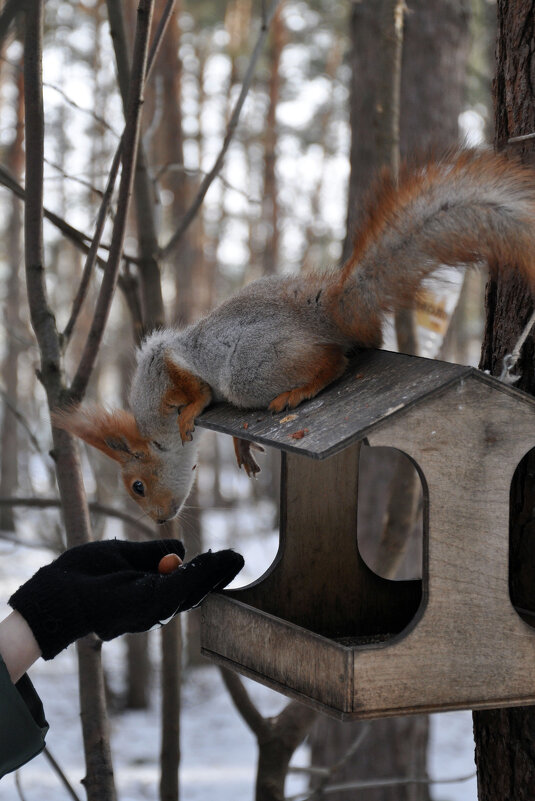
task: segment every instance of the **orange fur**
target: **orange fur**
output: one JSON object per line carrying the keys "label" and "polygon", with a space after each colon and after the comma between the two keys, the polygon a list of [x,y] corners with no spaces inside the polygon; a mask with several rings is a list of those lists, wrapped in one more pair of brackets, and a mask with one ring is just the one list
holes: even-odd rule
{"label": "orange fur", "polygon": [[54,426],[77,436],[92,446],[100,450],[108,456],[121,464],[133,458],[140,460],[147,459],[149,455],[149,440],[141,435],[134,417],[131,413],[124,410],[107,411],[101,408],[74,408],[69,410],[54,411],[52,415],[52,422]]}
{"label": "orange fur", "polygon": [[286,408],[294,408],[304,400],[312,398],[344,372],[347,362],[341,347],[335,344],[317,345],[314,349],[315,359],[308,364],[300,366],[300,374],[308,370],[309,376],[305,384],[280,394],[272,400],[268,407],[271,411],[279,412]]}
{"label": "orange fur", "polygon": [[[410,168],[405,164],[396,178],[385,169],[372,189],[350,257],[339,271],[295,276],[275,276],[252,283],[197,323],[178,333],[170,329],[153,332],[142,345],[131,395],[132,408],[143,431],[162,441],[151,441],[141,436],[133,416],[125,412],[67,412],[55,417],[55,424],[81,437],[120,463],[124,480],[132,498],[135,481],[144,481],[148,498],[134,499],[156,519],[170,519],[190,492],[195,446],[176,447],[191,441],[195,420],[215,395],[241,406],[266,407],[278,413],[314,396],[343,373],[347,353],[358,347],[380,347],[384,314],[415,307],[423,281],[443,264],[462,267],[486,263],[492,272],[520,272],[535,292],[535,183],[533,170],[487,151],[453,151],[437,161]],[[248,447],[235,442],[238,463],[253,475],[258,469]],[[178,411],[178,432],[173,423]]]}
{"label": "orange fur", "polygon": [[162,399],[161,405],[162,415],[171,409],[178,408],[179,412],[179,419],[178,423],[182,441],[191,441],[194,428],[194,420],[211,401],[212,395],[209,385],[193,374],[175,364],[167,354],[164,359],[165,364],[171,384]]}
{"label": "orange fur", "polygon": [[[452,151],[436,163],[427,163],[416,169],[403,164],[397,181],[389,170],[384,169],[371,189],[351,255],[326,291],[325,300],[333,319],[342,331],[364,345],[377,345],[383,313],[414,307],[422,280],[441,264],[459,266],[486,263],[491,272],[520,272],[535,292],[535,259],[533,245],[533,220],[535,216],[534,172],[514,161],[487,151]],[[460,216],[464,207],[462,192],[457,221],[441,226],[441,216],[452,218],[451,211],[456,212],[456,189],[461,185],[468,190],[466,209],[470,217],[470,226]],[[444,205],[432,214],[428,229],[422,198],[442,199]],[[409,264],[403,261],[405,249],[410,249],[413,240],[421,245],[424,257]]]}
{"label": "orange fur", "polygon": [[[102,408],[73,408],[68,410],[58,410],[52,413],[52,425],[80,438],[120,464],[121,468],[121,477],[128,493],[153,519],[162,522],[172,517],[176,511],[176,504],[170,491],[161,484],[160,477],[162,472],[160,461],[150,448],[150,440],[141,435],[134,417],[131,413],[123,410],[108,411]],[[134,483],[140,481],[145,489],[145,496],[141,497],[133,489]]]}

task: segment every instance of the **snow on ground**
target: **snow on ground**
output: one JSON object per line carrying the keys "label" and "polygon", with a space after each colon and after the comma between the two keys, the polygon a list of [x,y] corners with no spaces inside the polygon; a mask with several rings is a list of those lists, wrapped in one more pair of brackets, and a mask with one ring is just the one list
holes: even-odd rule
{"label": "snow on ground", "polygon": [[[182,801],[252,801],[254,794],[256,747],[253,737],[234,709],[216,668],[208,666],[189,673],[184,684],[181,732],[182,752],[180,779]],[[47,740],[50,751],[60,764],[83,800],[85,794],[79,783],[84,774],[83,753],[77,709],[77,674],[74,648],[70,648],[53,662],[36,664],[31,672],[32,679],[45,704],[46,714],[51,727]],[[112,746],[119,801],[155,801],[158,797],[158,759],[159,741],[158,694],[155,689],[150,711],[146,712],[127,712],[112,717]],[[430,753],[431,776],[445,778],[470,774],[473,768],[470,713],[456,713],[432,716],[432,733]],[[40,755],[20,770],[19,778],[26,801],[69,801],[69,796],[44,756]],[[469,782],[433,786],[432,797],[438,801],[476,801],[475,779]],[[247,682],[248,689],[265,714],[275,714],[287,703],[285,698],[253,682]],[[19,798],[13,775],[8,775],[0,782],[0,801],[15,801]],[[303,779],[295,775],[288,780],[286,791],[290,796],[303,789]],[[105,661],[118,662],[119,646],[105,644]],[[296,754],[292,765],[306,765],[309,756],[304,745]]]}
{"label": "snow on ground", "polygon": [[[186,673],[183,690],[183,711],[181,725],[182,756],[180,773],[181,801],[252,801],[254,794],[256,747],[253,736],[235,710],[215,666],[208,666]],[[62,767],[82,800],[86,794],[79,783],[84,774],[84,763],[78,710],[76,652],[72,646],[50,662],[38,661],[31,669],[30,676],[43,701],[50,729],[47,739],[48,748]],[[155,670],[151,709],[143,712],[126,712],[111,718],[112,747],[119,801],[158,801],[159,722],[158,717],[158,676]],[[471,716],[468,711],[432,716],[429,768],[432,777],[443,778],[467,775],[474,771]],[[50,561],[51,553],[45,550],[23,549],[0,542],[0,619],[8,615],[7,597],[40,566]],[[40,755],[21,769],[18,776],[25,801],[69,801],[70,797],[44,756]],[[464,783],[433,785],[432,792],[433,801],[476,801],[476,783],[474,779]],[[284,697],[254,682],[247,680],[247,688],[265,716],[275,714],[287,703]],[[104,662],[114,688],[122,683],[123,643],[117,641],[103,644]],[[0,801],[17,801],[20,796],[11,773],[0,782]],[[289,797],[303,789],[303,777],[290,775],[286,790]],[[304,745],[296,752],[292,765],[306,765],[309,756]],[[254,551],[258,546],[252,538],[241,550],[254,563]],[[158,647],[158,633],[154,631],[151,636],[156,653]],[[270,538],[269,550],[276,551],[276,539]]]}

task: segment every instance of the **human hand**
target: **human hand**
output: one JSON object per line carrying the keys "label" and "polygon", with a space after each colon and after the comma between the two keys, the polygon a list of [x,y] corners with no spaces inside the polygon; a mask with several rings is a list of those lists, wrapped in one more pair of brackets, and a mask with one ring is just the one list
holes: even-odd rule
{"label": "human hand", "polygon": [[110,540],[88,543],[68,549],[49,565],[43,567],[11,596],[8,603],[22,615],[30,627],[45,659],[51,659],[77,639],[94,631],[102,640],[109,640],[121,634],[145,631],[173,615],[198,605],[211,590],[221,589],[231,581],[244,564],[242,556],[231,550],[203,553],[166,575],[159,575],[158,566],[161,556],[174,552],[182,559],[185,553],[183,543],[174,539],[141,542]]}

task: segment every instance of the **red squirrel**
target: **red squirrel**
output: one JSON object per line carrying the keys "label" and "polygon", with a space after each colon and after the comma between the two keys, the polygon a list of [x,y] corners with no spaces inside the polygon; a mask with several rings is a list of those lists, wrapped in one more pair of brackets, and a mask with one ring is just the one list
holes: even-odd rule
{"label": "red squirrel", "polygon": [[[197,322],[185,328],[169,328],[151,333],[140,346],[130,394],[131,412],[80,408],[55,414],[54,424],[75,434],[119,462],[128,492],[155,521],[166,522],[178,512],[190,492],[197,455],[196,442],[192,441],[195,418],[213,401],[225,400],[241,408],[267,408],[275,412],[294,407],[315,395],[344,373],[348,353],[357,348],[380,347],[384,314],[415,306],[422,280],[442,265],[465,267],[486,264],[491,272],[518,270],[535,291],[535,174],[531,169],[488,151],[462,149],[414,169],[404,167],[396,180],[386,169],[380,174],[354,242],[353,252],[342,268],[305,275],[277,275],[253,281]],[[251,474],[259,470],[245,442],[237,441],[238,464]]]}

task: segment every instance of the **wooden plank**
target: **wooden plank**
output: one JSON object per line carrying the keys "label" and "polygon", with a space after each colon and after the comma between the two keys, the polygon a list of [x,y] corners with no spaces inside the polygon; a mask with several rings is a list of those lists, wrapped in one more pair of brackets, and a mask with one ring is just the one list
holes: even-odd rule
{"label": "wooden plank", "polygon": [[510,483],[518,462],[535,443],[535,409],[532,404],[520,403],[509,393],[496,392],[492,385],[474,377],[448,392],[401,416],[369,439],[372,445],[394,444],[415,459],[427,480],[429,509],[428,564],[425,574],[426,607],[416,625],[386,645],[355,650],[355,714],[368,716],[435,709],[492,707],[535,703],[535,630],[522,621],[512,605],[509,594],[508,567],[509,538],[508,529]]}
{"label": "wooden plank", "polygon": [[352,649],[343,647],[332,641],[235,600],[226,593],[215,593],[208,596],[202,604],[201,649],[205,656],[224,660],[225,664],[282,691],[290,691],[341,713],[350,711],[353,701],[353,658]]}
{"label": "wooden plank", "polygon": [[421,581],[389,581],[378,576],[369,569],[360,556],[357,544],[357,506],[359,446],[353,445],[340,453],[320,462],[292,454],[284,454],[281,481],[281,534],[279,550],[274,564],[263,577],[248,588],[232,591],[232,597],[319,634],[334,638],[356,638],[392,635],[402,630],[416,614],[422,598]]}
{"label": "wooden plank", "polygon": [[[429,395],[471,374],[472,368],[378,350],[365,350],[353,359],[343,377],[313,399],[300,405],[297,409],[273,415],[266,410],[241,410],[228,404],[217,404],[206,410],[197,420],[198,427],[210,429],[315,458],[324,458],[346,447],[352,442],[363,438],[373,427]],[[305,433],[302,438],[296,439],[300,432]]]}
{"label": "wooden plank", "polygon": [[[423,477],[428,509],[422,604],[398,634],[383,640],[399,598],[391,587],[368,583],[356,552],[354,530],[357,462],[355,445],[322,463],[289,454],[285,459],[281,549],[274,564],[262,579],[221,602],[222,596],[209,597],[204,605],[203,640],[205,651],[293,697],[309,697],[312,706],[324,705],[341,717],[379,717],[425,711],[535,704],[535,631],[520,618],[510,602],[508,575],[508,514],[510,481],[520,460],[535,443],[535,402],[472,371],[424,395],[419,404],[409,403],[368,430],[369,444],[399,448],[414,460]],[[379,634],[375,641],[351,645],[351,635]],[[415,599],[408,594],[404,601],[406,614]]]}

